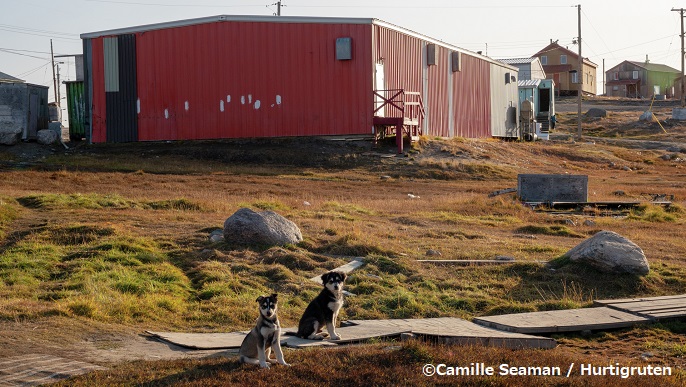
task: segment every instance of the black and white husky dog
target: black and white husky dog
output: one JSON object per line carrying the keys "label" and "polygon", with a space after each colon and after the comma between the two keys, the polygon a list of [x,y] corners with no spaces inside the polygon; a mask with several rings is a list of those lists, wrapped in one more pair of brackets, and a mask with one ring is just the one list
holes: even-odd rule
{"label": "black and white husky dog", "polygon": [[296,336],[307,339],[316,340],[321,340],[325,337],[320,334],[324,325],[326,326],[330,340],[340,340],[341,336],[336,333],[335,328],[337,316],[343,304],[343,285],[346,278],[346,273],[335,271],[331,271],[321,276],[324,288],[314,300],[312,300],[304,312],[300,320]]}
{"label": "black and white husky dog", "polygon": [[[270,296],[261,296],[257,298],[260,314],[257,320],[256,325],[247,335],[242,342],[239,353],[241,363],[246,363],[258,365],[263,368],[270,368],[267,362],[275,364],[278,363],[288,366],[289,364],[285,362],[280,344],[281,328],[277,315],[277,293]],[[276,359],[271,359],[270,355],[272,348],[276,355]]]}

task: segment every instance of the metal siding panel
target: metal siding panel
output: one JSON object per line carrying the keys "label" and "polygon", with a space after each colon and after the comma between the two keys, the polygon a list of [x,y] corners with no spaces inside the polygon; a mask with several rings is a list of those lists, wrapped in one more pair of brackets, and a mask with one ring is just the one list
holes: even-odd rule
{"label": "metal siding panel", "polygon": [[[137,35],[138,79],[141,112],[139,116],[139,135],[141,140],[191,139],[361,134],[369,133],[372,119],[371,64],[371,25],[352,25],[296,23],[234,22],[220,22],[141,33]],[[335,61],[335,42],[338,37],[352,37],[353,59],[348,61]],[[185,101],[189,102],[189,109],[185,110]]]}
{"label": "metal siding panel", "polygon": [[67,102],[67,106],[69,117],[69,132],[70,138],[79,140],[86,136],[85,124],[86,96],[84,82],[80,81],[76,81],[74,82],[66,82]]}
{"label": "metal siding panel", "polygon": [[84,114],[83,121],[84,129],[84,133],[83,134],[87,141],[91,142],[92,136],[92,128],[91,124],[92,120],[92,110],[93,102],[92,100],[93,90],[92,67],[93,69],[92,50],[91,39],[84,39],[83,42],[84,64]]}
{"label": "metal siding panel", "polygon": [[106,131],[107,124],[106,119],[106,109],[104,63],[103,38],[91,40],[92,56],[92,73],[90,78],[92,79],[92,115],[91,119],[92,131],[92,142],[96,143],[107,142]]}
{"label": "metal siding panel", "polygon": [[[508,74],[517,78],[518,73],[510,69],[495,64],[491,64],[491,76],[490,80],[491,96],[491,118],[492,136],[513,138],[518,136],[517,129],[517,122],[518,112],[516,108],[518,105],[518,93],[513,91],[519,87],[517,81],[505,83],[505,75]],[[508,118],[510,110],[515,108],[515,121],[511,122]]]}
{"label": "metal siding panel", "polygon": [[104,68],[105,84],[105,92],[119,92],[119,59],[118,38],[107,37],[103,41]]}
{"label": "metal siding panel", "polygon": [[137,127],[136,102],[136,58],[135,53],[136,47],[134,35],[122,35],[117,38],[117,66],[118,71],[117,78],[117,91],[106,91],[105,95],[107,108],[107,142],[129,142],[138,140]]}
{"label": "metal siding panel", "polygon": [[491,137],[491,117],[490,72],[490,64],[485,61],[463,53],[461,57],[462,61],[461,71],[453,73],[452,79],[453,85],[453,106],[454,136],[458,137],[475,138]]}
{"label": "metal siding panel", "polygon": [[449,137],[448,94],[447,84],[448,70],[448,50],[443,47],[434,45],[436,60],[436,65],[432,65],[428,67],[428,100],[425,102],[430,119],[428,123],[428,134],[434,136],[445,137]]}

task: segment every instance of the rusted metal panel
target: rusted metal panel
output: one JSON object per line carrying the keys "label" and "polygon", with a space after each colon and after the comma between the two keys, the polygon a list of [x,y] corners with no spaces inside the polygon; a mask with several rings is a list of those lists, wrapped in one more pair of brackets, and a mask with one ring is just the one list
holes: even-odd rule
{"label": "rusted metal panel", "polygon": [[[161,140],[292,136],[370,134],[372,125],[371,62],[371,24],[270,23],[266,22],[217,22],[137,33],[138,108],[139,140]],[[336,38],[350,37],[352,41],[352,60],[336,60]]]}
{"label": "rusted metal panel", "polygon": [[91,127],[91,141],[95,143],[107,141],[106,132],[106,111],[104,61],[103,39],[91,39],[90,43],[91,49],[92,63],[89,80],[92,82],[88,90],[92,89],[93,93],[89,97],[92,102],[90,119]]}
{"label": "rusted metal panel", "polygon": [[452,117],[454,121],[454,136],[470,138],[486,138],[491,137],[491,100],[490,79],[491,75],[489,63],[473,56],[462,53],[461,58],[461,70],[452,73]]}

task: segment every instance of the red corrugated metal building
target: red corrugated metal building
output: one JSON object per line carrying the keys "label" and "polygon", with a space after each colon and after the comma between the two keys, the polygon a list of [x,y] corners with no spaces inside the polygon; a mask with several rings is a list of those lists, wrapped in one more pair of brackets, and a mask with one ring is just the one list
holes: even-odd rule
{"label": "red corrugated metal building", "polygon": [[416,93],[424,111],[417,124],[420,133],[444,137],[516,137],[517,98],[516,68],[376,19],[224,15],[83,34],[87,97],[88,101],[87,135],[92,143],[258,137],[373,135],[375,115],[391,116],[397,113],[390,104],[375,112],[382,102],[375,90],[399,90]]}

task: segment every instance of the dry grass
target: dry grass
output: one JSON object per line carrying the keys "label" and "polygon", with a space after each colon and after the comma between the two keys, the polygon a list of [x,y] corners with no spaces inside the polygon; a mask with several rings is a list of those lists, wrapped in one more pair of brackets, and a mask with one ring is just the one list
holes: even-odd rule
{"label": "dry grass", "polygon": [[[394,149],[371,150],[364,144],[274,142],[254,143],[146,144],[87,147],[52,156],[50,163],[25,170],[7,170],[0,175],[0,318],[6,323],[69,318],[89,324],[118,324],[133,330],[151,329],[207,331],[244,330],[254,322],[254,298],[261,293],[280,292],[282,322],[293,326],[319,286],[306,279],[347,262],[346,257],[364,256],[368,264],[350,276],[347,289],[356,295],[348,298],[341,319],[396,318],[454,316],[466,318],[483,315],[589,306],[593,299],[686,293],[683,228],[686,190],[682,163],[678,159],[662,160],[660,151],[642,152],[608,145],[569,142],[525,143],[457,139],[444,141],[422,138],[408,157],[383,157]],[[346,384],[345,369],[356,363],[373,365],[349,376],[351,384],[425,384],[444,381],[417,377],[424,356],[447,363],[471,361],[553,364],[582,360],[585,347],[597,345],[599,337],[563,338],[563,349],[552,352],[469,349],[417,345],[388,350],[382,346],[288,353],[297,367],[275,370],[266,376],[302,384],[313,371],[312,383],[335,380]],[[589,175],[589,200],[645,200],[644,192],[675,194],[677,203],[668,209],[650,205],[641,206],[625,218],[599,213],[553,215],[534,212],[518,203],[513,194],[489,198],[489,192],[516,186],[516,173],[576,173]],[[154,383],[212,385],[218,380],[243,382],[256,379],[257,371],[228,359],[158,363],[125,365],[81,378],[73,383],[118,384]],[[552,260],[600,229],[616,231],[642,247],[653,267],[647,277],[607,276],[584,267],[565,265],[553,270],[541,262]],[[306,240],[296,246],[265,248],[211,243],[207,237],[240,207],[275,210],[299,225]],[[442,259],[491,259],[500,254],[517,258],[514,264],[494,267],[431,266],[418,263],[430,249],[440,251]],[[652,340],[636,344],[657,352],[679,354],[683,347]],[[598,358],[606,359],[624,346],[619,339],[603,339]],[[310,356],[332,364],[334,377],[324,373],[327,367],[314,367]],[[521,380],[479,380],[490,385],[513,385]],[[575,381],[595,385],[609,382],[601,378]],[[640,342],[640,332],[629,330],[631,339]],[[10,354],[11,346],[5,345],[0,356]],[[583,226],[585,219],[593,219],[596,226]],[[570,217],[577,226],[561,224]],[[680,358],[663,362],[682,365]]]}

